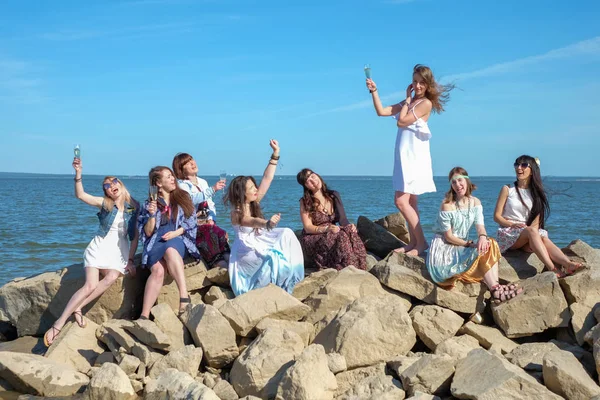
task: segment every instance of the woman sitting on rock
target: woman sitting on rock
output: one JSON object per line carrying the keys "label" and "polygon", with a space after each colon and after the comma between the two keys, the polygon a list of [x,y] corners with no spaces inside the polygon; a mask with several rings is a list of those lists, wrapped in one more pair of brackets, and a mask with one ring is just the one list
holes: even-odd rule
{"label": "woman sitting on rock", "polygon": [[366,252],[365,247],[357,233],[356,226],[348,221],[339,193],[329,189],[321,177],[313,171],[305,168],[297,174],[297,180],[304,190],[304,194],[300,201],[300,214],[303,225],[302,235],[300,241],[304,253],[308,258],[313,259],[319,268],[333,268],[340,270],[350,265],[360,269],[366,270]]}
{"label": "woman sitting on rock", "polygon": [[259,202],[266,194],[273,179],[279,158],[279,146],[277,140],[271,140],[270,143],[273,153],[265,170],[260,184],[257,189],[256,182],[252,176],[239,176],[233,179],[229,186],[224,201],[231,209],[231,221],[237,237],[232,247],[229,265],[229,272],[231,287],[236,296],[272,283],[291,293],[295,285],[304,278],[304,267],[302,249],[293,231],[288,228],[276,228],[280,218],[279,214],[274,215],[268,220],[264,218]]}
{"label": "woman sitting on rock", "polygon": [[184,259],[186,252],[196,258],[200,257],[195,244],[197,226],[194,206],[188,193],[178,187],[172,171],[167,166],[158,166],[151,169],[149,173],[150,185],[158,188],[158,200],[147,200],[139,217],[139,229],[144,245],[142,256],[142,266],[150,269],[151,273],[145,287],[141,318],[147,319],[163,285],[165,270],[175,279],[179,291],[180,301],[179,312],[182,313],[190,302],[184,272]]}
{"label": "woman sitting on rock", "polygon": [[[498,262],[501,256],[498,245],[494,239],[488,238],[485,230],[482,206],[480,200],[472,196],[472,191],[477,188],[471,181],[466,170],[460,167],[454,167],[449,174],[451,189],[447,192],[443,202],[434,227],[435,236],[432,241],[426,263],[429,272],[432,278],[437,284],[446,289],[453,288],[457,280],[469,283],[479,282],[483,280],[490,290],[495,302],[503,302],[518,295],[523,290],[513,285],[500,285],[498,277]],[[475,223],[477,234],[477,241],[469,240],[469,231]]]}
{"label": "woman sitting on rock", "polygon": [[[82,180],[82,167],[80,158],[75,158],[72,165],[75,170],[75,196],[86,204],[99,208],[98,216],[100,224],[96,235],[89,244],[84,253],[85,283],[70,299],[61,315],[43,337],[44,343],[47,347],[53,343],[71,314],[73,314],[78,325],[83,328],[86,324],[82,314],[82,308],[101,295],[123,274],[130,272],[133,277],[135,273],[134,258],[138,243],[138,235],[136,227],[139,205],[131,196],[124,185],[118,178],[111,176],[105,177],[103,181],[104,197],[92,196],[84,191]],[[103,275],[102,279],[98,278]]]}
{"label": "woman sitting on rock", "polygon": [[[544,229],[546,220],[550,213],[549,203],[544,189],[539,166],[539,160],[527,155],[522,155],[515,160],[514,165],[517,180],[511,185],[502,186],[497,202],[493,219],[500,225],[497,236],[501,252],[511,249],[521,249],[527,252],[534,252],[550,271],[554,272],[559,278],[570,275],[584,266],[572,261],[548,238],[548,232]],[[556,268],[557,263],[562,269]]]}
{"label": "woman sitting on rock", "polygon": [[213,199],[214,194],[225,187],[225,181],[219,181],[210,188],[207,181],[197,176],[198,168],[196,163],[192,156],[186,153],[178,153],[173,160],[173,170],[178,180],[179,187],[189,193],[196,208],[196,212],[198,227],[196,241],[196,245],[203,259],[209,268],[217,265],[226,269],[228,264],[230,250],[226,231],[216,225],[216,211]]}

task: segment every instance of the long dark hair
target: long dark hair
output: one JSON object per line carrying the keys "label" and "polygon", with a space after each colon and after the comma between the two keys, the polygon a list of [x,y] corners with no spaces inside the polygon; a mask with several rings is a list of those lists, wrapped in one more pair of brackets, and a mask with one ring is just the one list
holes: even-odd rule
{"label": "long dark hair", "polygon": [[[182,208],[184,215],[188,218],[196,212],[190,196],[187,192],[181,189],[176,184],[176,188],[170,194],[171,220],[176,221],[178,213],[178,207]],[[165,166],[156,166],[150,170],[149,177],[150,185],[155,185],[161,178],[164,171],[168,170],[175,176],[170,168]],[[158,208],[163,212],[165,207],[158,201]]]}
{"label": "long dark hair", "polygon": [[[545,223],[550,214],[550,208],[546,192],[543,185],[540,169],[536,159],[528,155],[522,155],[515,160],[516,164],[524,163],[528,163],[531,171],[529,188],[530,190],[532,201],[532,206],[530,210],[529,217],[526,223],[529,227],[539,214],[539,228],[544,229]],[[522,204],[527,208],[528,208],[522,197],[518,187],[518,180],[515,180],[514,185],[519,198]]]}
{"label": "long dark hair", "polygon": [[[450,186],[450,190],[445,194],[444,203],[450,203],[456,201],[456,194],[452,186],[452,177],[457,174],[465,176],[469,176],[467,172],[464,168],[459,166],[452,168],[448,175],[448,178],[451,184]],[[467,189],[465,193],[465,197],[470,197],[473,191],[477,189],[476,185],[472,183],[470,177],[467,181]]]}
{"label": "long dark hair", "polygon": [[[223,199],[225,206],[229,206],[237,215],[241,219],[244,214],[244,208],[246,193],[246,185],[248,181],[252,182],[258,187],[255,180],[252,176],[237,176],[232,180],[227,189],[227,191]],[[250,209],[251,217],[260,218],[264,218],[260,205],[258,201],[252,201],[250,204]]]}
{"label": "long dark hair", "polygon": [[319,200],[315,196],[306,186],[306,182],[310,176],[314,174],[318,176],[321,182],[322,187],[321,189],[324,196],[327,199],[335,206],[334,198],[334,191],[329,189],[326,184],[322,177],[310,169],[304,167],[297,175],[297,182],[302,186],[304,191],[303,196],[301,200],[303,204],[306,211],[310,213],[317,211],[319,206],[321,205]]}
{"label": "long dark hair", "polygon": [[172,162],[172,166],[175,177],[180,180],[186,180],[187,178],[183,170],[184,165],[190,161],[194,159],[190,154],[186,153],[177,153]]}

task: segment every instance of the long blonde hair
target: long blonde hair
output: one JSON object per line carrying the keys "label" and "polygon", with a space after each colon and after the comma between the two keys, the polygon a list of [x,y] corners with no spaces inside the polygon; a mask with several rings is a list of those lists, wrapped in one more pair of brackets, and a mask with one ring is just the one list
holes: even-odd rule
{"label": "long blonde hair", "polygon": [[418,64],[413,67],[413,74],[419,74],[425,82],[427,86],[425,97],[431,101],[432,105],[432,111],[438,113],[438,114],[444,111],[444,106],[449,100],[450,96],[449,92],[456,87],[453,83],[442,85],[436,82],[435,78],[431,69],[424,65]]}
{"label": "long blonde hair", "polygon": [[[138,203],[130,194],[123,182],[115,176],[106,176],[103,180],[103,185],[107,180],[111,182],[116,178],[121,187],[121,196],[124,196],[124,201],[132,205],[137,209],[138,207]],[[114,200],[108,196],[106,191],[103,186],[104,197],[103,206],[106,211],[111,211],[115,204]]]}

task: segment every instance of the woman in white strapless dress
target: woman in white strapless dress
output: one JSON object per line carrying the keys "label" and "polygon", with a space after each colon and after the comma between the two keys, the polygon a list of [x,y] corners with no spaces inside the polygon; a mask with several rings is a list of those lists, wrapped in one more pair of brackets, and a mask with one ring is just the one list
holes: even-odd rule
{"label": "woman in white strapless dress", "polygon": [[393,116],[397,122],[398,127],[394,159],[393,184],[395,192],[395,204],[407,221],[410,234],[410,241],[406,246],[395,250],[415,256],[423,253],[428,247],[422,230],[418,208],[418,195],[436,191],[432,170],[429,141],[432,135],[427,122],[432,112],[441,113],[449,97],[448,93],[454,85],[441,85],[437,83],[430,68],[419,64],[413,68],[413,79],[406,91],[406,100],[391,106],[384,107],[380,100],[375,82],[367,78],[367,86],[372,96],[374,106],[378,116]]}
{"label": "woman in white strapless dress", "polygon": [[75,158],[72,165],[75,170],[75,193],[77,198],[87,204],[98,208],[99,227],[95,236],[84,251],[85,283],[71,298],[60,316],[45,334],[43,340],[47,347],[51,345],[70,316],[74,314],[77,324],[84,328],[86,324],[82,314],[82,308],[101,295],[122,275],[128,272],[135,276],[134,256],[137,249],[138,239],[136,224],[139,205],[130,195],[125,186],[118,178],[111,176],[105,177],[103,181],[104,197],[92,196],[84,191],[81,174],[82,174],[81,159]]}

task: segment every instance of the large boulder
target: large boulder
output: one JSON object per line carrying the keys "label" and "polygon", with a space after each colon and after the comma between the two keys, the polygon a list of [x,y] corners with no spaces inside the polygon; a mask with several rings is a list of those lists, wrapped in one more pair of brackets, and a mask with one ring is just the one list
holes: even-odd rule
{"label": "large boulder", "polygon": [[6,381],[19,392],[24,393],[50,397],[71,396],[78,392],[82,391],[89,382],[89,378],[85,375],[77,371],[70,366],[53,361],[37,355],[8,352],[0,352],[0,377]]}
{"label": "large boulder", "polygon": [[432,280],[425,265],[425,261],[421,258],[408,256],[402,253],[391,253],[388,257],[377,263],[370,272],[377,277],[382,284],[392,289],[409,295],[429,304],[434,304],[462,313],[475,313],[478,304],[485,298],[490,296],[487,288],[479,283],[465,284],[458,282],[452,290],[446,290],[437,286]]}
{"label": "large boulder", "polygon": [[458,362],[451,386],[451,395],[459,399],[471,399],[476,400],[499,399],[542,400],[560,400],[561,397],[553,393],[520,368],[512,364],[506,360],[483,349],[477,349],[470,352],[466,358]]}
{"label": "large boulder", "polygon": [[576,358],[569,352],[558,350],[547,352],[543,359],[543,372],[544,384],[555,393],[570,400],[580,400],[589,399],[600,394],[600,388],[588,374]]}
{"label": "large boulder", "polygon": [[87,320],[84,328],[79,327],[76,323],[68,322],[61,330],[60,334],[46,352],[45,357],[56,362],[69,365],[81,373],[86,374],[94,364],[96,359],[104,350],[100,345],[95,333],[99,326],[90,320]]}
{"label": "large boulder", "polygon": [[337,387],[337,382],[333,373],[329,370],[327,357],[322,346],[317,344],[313,344],[304,350],[296,359],[295,363],[285,371],[278,386],[276,400],[283,400],[291,399],[302,400],[311,400],[315,399],[326,400],[332,400]]}
{"label": "large boulder", "polygon": [[499,261],[499,277],[502,282],[515,282],[536,276],[544,271],[545,267],[544,263],[539,259],[535,253],[531,253],[520,250],[508,250]]}
{"label": "large boulder", "polygon": [[400,376],[404,390],[406,390],[408,395],[411,396],[418,392],[440,395],[445,394],[449,391],[451,379],[455,371],[456,360],[450,356],[444,355],[438,355],[426,354],[417,361],[404,370]]}
{"label": "large boulder", "polygon": [[413,327],[419,337],[428,348],[435,350],[438,344],[445,340],[454,336],[464,323],[464,319],[453,311],[434,305],[420,305],[413,308],[409,314],[413,322]]}
{"label": "large boulder", "polygon": [[86,392],[88,400],[133,400],[137,398],[136,393],[133,388],[129,379],[123,370],[116,365],[111,363],[104,363],[93,375]]}
{"label": "large boulder", "polygon": [[498,350],[503,354],[508,353],[515,349],[518,345],[517,343],[505,337],[502,332],[495,328],[482,325],[478,325],[469,321],[460,329],[459,333],[470,335],[479,341],[480,345],[486,349],[494,348]]}
{"label": "large boulder", "polygon": [[434,353],[437,355],[448,355],[456,360],[460,360],[466,358],[471,350],[480,348],[479,341],[475,338],[469,335],[461,335],[459,336],[451,337],[438,344]]}
{"label": "large boulder", "polygon": [[156,323],[148,319],[138,319],[129,324],[124,326],[124,329],[134,336],[141,342],[152,348],[160,350],[171,350],[171,344],[170,337],[161,330]]}
{"label": "large boulder", "polygon": [[188,330],[180,320],[170,306],[164,303],[155,305],[151,310],[151,313],[158,328],[168,336],[170,341],[169,351],[177,350],[188,344],[192,344],[193,342],[190,334]]}
{"label": "large boulder", "polygon": [[410,243],[410,235],[407,223],[403,215],[399,212],[396,213],[391,214],[378,220],[374,221],[374,223],[380,225],[395,236],[401,241],[405,243]]}
{"label": "large boulder", "polygon": [[239,354],[238,346],[236,340],[236,334],[226,318],[214,307],[210,305],[199,304],[191,308],[184,314],[183,318],[187,327],[192,334],[193,339],[196,346],[202,347],[207,365],[214,368],[221,368],[232,363]]}
{"label": "large boulder", "polygon": [[561,351],[554,343],[547,342],[549,343],[526,343],[518,346],[509,353],[505,355],[506,359],[512,363],[522,368],[527,371],[531,371],[542,372],[543,361],[546,354],[553,351]]}
{"label": "large boulder", "polygon": [[286,369],[292,365],[295,358],[302,353],[304,346],[302,339],[296,333],[276,328],[268,328],[249,345],[234,362],[230,374],[230,381],[238,395],[243,396],[251,395],[263,398],[273,398],[277,392],[278,385]]}
{"label": "large boulder", "polygon": [[[202,260],[197,261],[193,260],[185,265],[184,270],[186,284],[188,292],[193,292],[209,286],[213,283],[207,277],[208,272],[206,266]],[[170,274],[165,275],[164,284],[161,289],[156,303],[164,303],[170,306],[174,312],[178,312],[180,303],[179,299],[180,299],[179,291],[175,281]],[[192,296],[193,303],[195,303],[194,296]]]}
{"label": "large boulder", "polygon": [[198,372],[202,358],[203,352],[201,348],[198,348],[192,345],[188,345],[180,349],[169,353],[154,363],[148,376],[153,379],[157,377],[171,367],[195,377]]}
{"label": "large boulder", "polygon": [[514,338],[533,335],[551,328],[568,326],[570,316],[566,300],[556,276],[553,272],[546,272],[521,282],[524,292],[514,298],[492,306],[492,311],[495,322],[509,338]]}
{"label": "large boulder", "polygon": [[[47,331],[61,314],[72,295],[85,283],[85,272],[81,265],[74,265],[54,272],[43,273],[26,279],[10,282],[0,288],[0,321],[8,322],[16,327],[19,336],[34,335],[41,336]],[[141,309],[141,298],[138,294],[143,293],[147,273],[141,272],[134,279],[130,275],[119,277],[99,299],[87,306],[84,310],[85,317],[100,325],[109,318],[119,318],[130,319],[138,315]]]}
{"label": "large boulder", "polygon": [[393,234],[389,232],[383,227],[373,222],[366,217],[363,216],[359,216],[357,223],[358,234],[364,243],[366,250],[382,258],[386,257],[393,250],[406,245],[406,244]]}
{"label": "large boulder", "polygon": [[275,285],[271,284],[263,288],[253,290],[243,294],[223,304],[219,309],[221,313],[229,322],[238,336],[248,336],[253,334],[255,326],[263,319],[267,317],[279,319],[297,321],[303,318],[310,311],[309,307],[305,305],[282,289]]}
{"label": "large boulder", "polygon": [[405,354],[416,344],[416,334],[413,328],[411,320],[402,301],[394,296],[387,295],[376,297],[372,296],[356,300],[345,308],[339,311],[333,321],[316,336],[314,343],[323,345],[327,353],[334,352],[340,353],[345,357],[348,368],[353,368],[370,365],[387,360],[396,355]]}
{"label": "large boulder", "polygon": [[308,346],[310,337],[313,333],[314,329],[313,325],[307,322],[303,322],[282,320],[270,318],[265,318],[259,322],[256,326],[256,330],[258,334],[262,333],[268,328],[272,327],[276,327],[280,329],[286,329],[292,331],[296,333],[301,337],[303,341],[305,346]]}
{"label": "large boulder", "polygon": [[311,295],[304,301],[312,310],[308,315],[305,320],[310,323],[314,323],[322,319],[330,313],[338,310],[357,299],[368,296],[379,296],[386,293],[377,279],[369,273],[350,266],[342,270],[330,280],[318,291]]}
{"label": "large boulder", "polygon": [[190,375],[172,368],[169,368],[161,373],[155,380],[150,380],[144,390],[144,400],[161,400],[170,399],[177,400],[181,399],[208,400],[220,400],[213,390],[201,383],[197,381]]}
{"label": "large boulder", "polygon": [[338,274],[337,270],[331,268],[328,268],[312,273],[301,281],[296,284],[293,291],[292,295],[296,298],[301,301],[305,300],[308,297],[319,290]]}

